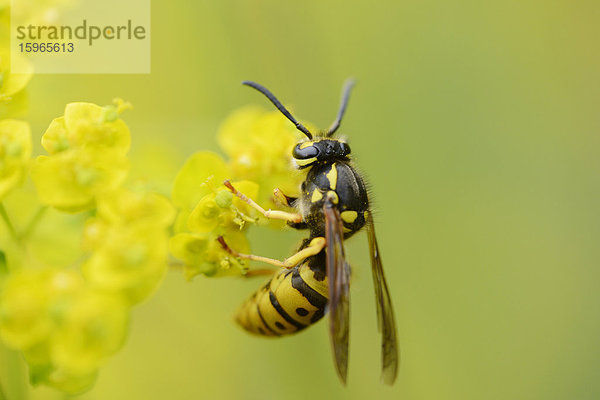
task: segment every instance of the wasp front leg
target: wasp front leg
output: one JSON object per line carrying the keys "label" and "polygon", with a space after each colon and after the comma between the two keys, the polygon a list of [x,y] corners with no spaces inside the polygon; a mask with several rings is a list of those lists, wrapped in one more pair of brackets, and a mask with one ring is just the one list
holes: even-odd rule
{"label": "wasp front leg", "polygon": [[293,203],[297,200],[297,198],[288,196],[283,193],[280,188],[275,188],[273,192],[273,198],[279,203],[285,206],[289,207],[293,207]]}
{"label": "wasp front leg", "polygon": [[259,205],[257,203],[240,192],[227,180],[223,183],[232,193],[255,209],[261,213],[264,217],[272,219],[277,219],[286,221],[290,223],[299,223],[303,222],[303,218],[301,214],[297,213],[291,213],[283,211],[275,210],[266,210]]}
{"label": "wasp front leg", "polygon": [[[285,195],[279,188],[275,188],[273,192],[273,197],[275,202],[283,205],[287,207],[294,207],[294,203],[298,200],[298,198]],[[292,222],[288,221],[288,226],[292,227],[292,228],[301,230],[304,229],[308,229],[308,225],[305,221],[299,222]]]}
{"label": "wasp front leg", "polygon": [[262,262],[270,264],[279,267],[290,269],[299,264],[307,258],[315,255],[321,252],[325,248],[326,240],[324,237],[317,237],[311,240],[307,247],[302,249],[293,255],[287,258],[283,261],[278,260],[261,256],[240,253],[230,248],[227,244],[222,236],[217,239],[225,251],[234,256],[239,258]]}

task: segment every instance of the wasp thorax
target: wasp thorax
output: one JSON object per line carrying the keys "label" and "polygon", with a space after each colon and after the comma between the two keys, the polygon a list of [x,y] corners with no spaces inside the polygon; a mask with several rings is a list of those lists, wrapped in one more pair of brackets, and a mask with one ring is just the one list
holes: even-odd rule
{"label": "wasp thorax", "polygon": [[351,152],[349,145],[345,142],[334,139],[322,139],[322,140],[302,142],[295,147],[292,153],[293,157],[296,159],[299,166],[304,167],[318,161],[325,161],[346,160]]}

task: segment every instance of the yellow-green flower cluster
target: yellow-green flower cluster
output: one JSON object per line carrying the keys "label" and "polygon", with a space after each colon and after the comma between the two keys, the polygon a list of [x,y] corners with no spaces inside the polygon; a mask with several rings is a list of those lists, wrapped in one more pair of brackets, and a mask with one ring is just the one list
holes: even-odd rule
{"label": "yellow-green flower cluster", "polygon": [[[32,383],[44,383],[68,393],[78,393],[91,387],[100,368],[107,358],[119,349],[126,336],[131,307],[152,295],[168,271],[168,248],[169,232],[175,216],[175,210],[167,198],[142,189],[126,189],[121,186],[127,175],[128,160],[126,156],[130,145],[129,129],[118,116],[129,104],[117,100],[114,106],[102,107],[87,103],[71,103],[66,106],[65,115],[52,121],[42,138],[42,145],[50,155],[36,158],[31,173],[41,203],[70,212],[85,210],[93,210],[82,229],[85,258],[77,270],[46,267],[33,254],[27,255],[27,234],[21,234],[12,226],[16,249],[24,253],[22,267],[0,265],[0,338],[10,347],[22,351],[29,366]],[[0,124],[0,200],[21,181],[31,155],[31,140],[28,124],[13,120],[2,120]],[[3,222],[10,226],[4,207]],[[7,263],[0,250],[0,264]],[[6,246],[4,238],[0,238],[0,246]]]}
{"label": "yellow-green flower cluster", "polygon": [[[33,75],[33,66],[26,58],[9,51],[10,1],[0,0],[0,222],[4,225],[0,239],[0,338],[8,347],[21,351],[29,367],[30,379],[33,384],[43,383],[69,394],[81,393],[92,386],[103,363],[122,346],[126,338],[132,306],[149,297],[158,287],[168,269],[168,233],[176,213],[167,198],[141,190],[127,190],[122,187],[129,170],[130,131],[119,115],[131,105],[117,99],[114,105],[103,107],[88,103],[71,103],[66,106],[64,115],[52,121],[42,138],[42,145],[48,154],[31,161],[31,132],[28,124],[11,118],[21,117],[27,107],[26,86]],[[65,212],[91,211],[83,227],[83,219],[69,218],[70,223],[80,221],[86,258],[69,268],[46,266],[35,250],[44,237],[31,234],[44,214],[45,204]],[[54,8],[71,0],[34,0],[19,3],[19,10],[13,10],[19,20],[48,25],[56,22]],[[26,186],[17,190],[29,171],[37,192],[39,211],[19,209],[32,216],[28,223],[19,217],[13,220],[1,202],[17,204],[24,194],[35,203]],[[62,226],[53,226],[58,236]]]}
{"label": "yellow-green flower cluster", "polygon": [[41,202],[64,211],[75,212],[92,209],[98,197],[119,187],[126,178],[129,167],[129,161],[126,156],[130,146],[130,133],[126,124],[119,118],[119,114],[130,105],[117,100],[114,105],[103,107],[89,103],[71,103],[67,105],[63,116],[52,121],[42,138],[42,145],[49,155],[36,157],[31,173]]}
{"label": "yellow-green flower cluster", "polygon": [[93,253],[82,265],[82,271],[87,281],[96,288],[112,293],[123,295],[129,304],[133,305],[145,299],[155,291],[168,270],[167,255],[168,229],[172,223],[175,212],[169,201],[164,197],[151,193],[137,192],[121,189],[104,195],[98,199],[96,216],[87,221],[84,236],[85,247]]}
{"label": "yellow-green flower cluster", "polygon": [[212,152],[198,152],[191,156],[176,176],[171,199],[179,211],[175,226],[175,233],[170,242],[171,253],[184,264],[185,275],[189,279],[196,275],[219,276],[245,273],[248,267],[246,261],[232,256],[223,249],[216,240],[221,235],[230,247],[242,253],[249,253],[249,244],[244,233],[249,223],[257,223],[261,215],[246,203],[235,196],[223,185],[224,180],[230,180],[236,189],[252,199],[256,200],[266,208],[276,207],[272,197],[273,189],[279,187],[287,195],[296,196],[303,176],[292,167],[291,150],[300,138],[293,127],[278,112],[265,112],[251,106],[233,113],[223,124],[218,135],[219,143],[229,157],[229,162]]}
{"label": "yellow-green flower cluster", "polygon": [[129,315],[127,303],[120,297],[92,288],[79,273],[72,270],[45,268],[37,269],[27,267],[10,275],[3,284],[0,294],[0,338],[10,347],[21,350],[30,367],[30,379],[33,384],[44,383],[68,393],[77,393],[88,389],[94,382],[99,368],[108,357],[120,348],[126,336]]}
{"label": "yellow-green flower cluster", "polygon": [[28,162],[31,156],[31,134],[29,125],[25,122],[8,119],[6,120],[0,120],[0,201],[15,187],[23,180]]}

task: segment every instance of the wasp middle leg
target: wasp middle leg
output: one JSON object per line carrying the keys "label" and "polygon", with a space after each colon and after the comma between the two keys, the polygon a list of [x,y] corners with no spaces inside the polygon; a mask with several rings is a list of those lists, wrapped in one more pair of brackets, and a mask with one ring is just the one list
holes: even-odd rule
{"label": "wasp middle leg", "polygon": [[288,222],[295,223],[299,223],[303,222],[303,218],[301,214],[297,213],[291,213],[283,211],[273,210],[266,210],[259,205],[254,201],[242,193],[237,190],[227,179],[224,184],[232,193],[255,209],[265,216],[266,218],[284,220]]}

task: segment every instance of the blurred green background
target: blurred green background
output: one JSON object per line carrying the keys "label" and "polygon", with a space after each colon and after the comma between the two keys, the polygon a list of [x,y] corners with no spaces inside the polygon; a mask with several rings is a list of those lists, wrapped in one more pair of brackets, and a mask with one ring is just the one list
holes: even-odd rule
{"label": "blurred green background", "polygon": [[[380,246],[396,311],[403,360],[396,385],[390,388],[379,383],[379,347],[366,238],[361,234],[346,243],[353,268],[349,385],[342,388],[334,372],[325,322],[294,337],[272,340],[247,336],[230,319],[239,302],[263,282],[256,280],[196,278],[191,284],[172,271],[157,294],[135,310],[128,343],[102,370],[95,388],[80,399],[400,399],[597,399],[600,395],[600,245],[599,115],[600,93],[600,4],[596,1],[344,1],[285,3],[273,0],[152,2],[152,73],[148,75],[36,75],[29,86],[30,114],[35,142],[69,101],[88,101],[107,105],[116,95],[134,103],[135,109],[123,116],[133,132],[132,158],[139,161],[137,174],[168,183],[189,154],[200,149],[217,149],[215,135],[220,122],[234,109],[252,102],[270,109],[266,99],[239,84],[242,79],[258,80],[294,108],[297,117],[325,128],[335,118],[342,80],[353,75],[358,82],[341,130],[349,139],[358,164],[372,185]],[[250,235],[257,254],[285,258],[300,237],[296,232],[279,233],[254,229]],[[51,389],[39,388],[30,391],[29,399],[55,399],[63,397]]]}

